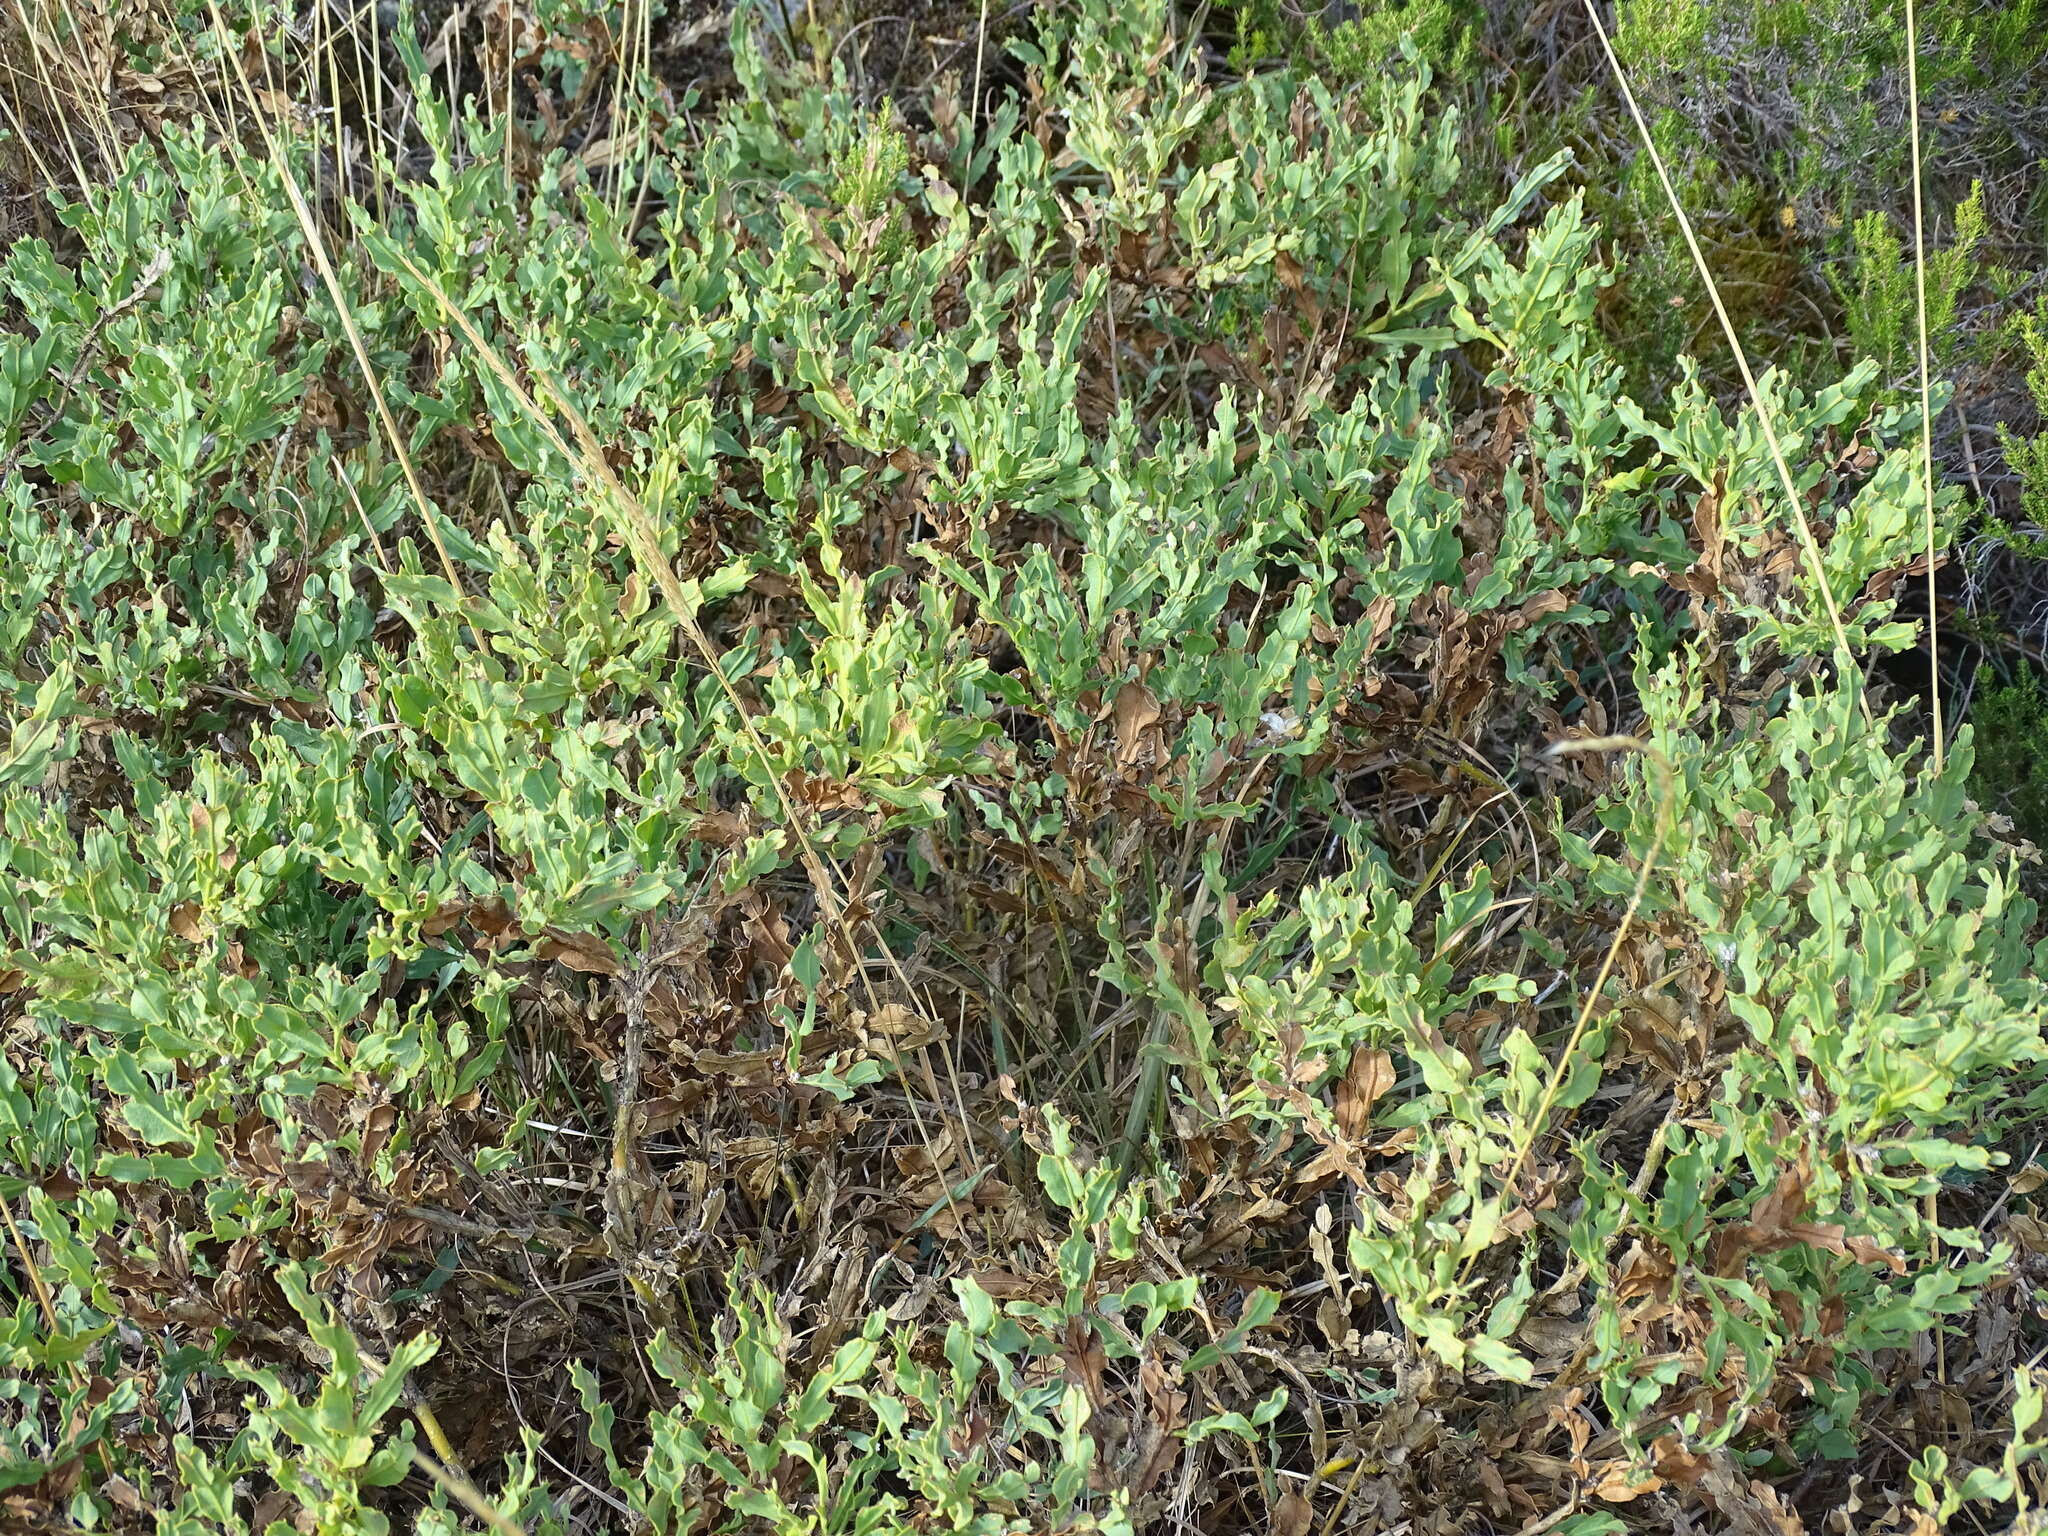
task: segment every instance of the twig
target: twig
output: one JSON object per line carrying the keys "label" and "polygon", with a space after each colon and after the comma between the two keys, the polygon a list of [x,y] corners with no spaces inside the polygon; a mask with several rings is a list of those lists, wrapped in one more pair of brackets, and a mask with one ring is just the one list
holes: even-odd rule
{"label": "twig", "polygon": [[605,1239],[614,1259],[627,1266],[639,1250],[636,1206],[642,1189],[632,1172],[632,1154],[637,1135],[637,1100],[642,1076],[647,1025],[646,998],[653,962],[649,959],[619,981],[618,989],[626,1021],[617,1085],[615,1121],[604,1201],[606,1212]]}
{"label": "twig", "polygon": [[1904,0],[1908,81],[1907,115],[1910,129],[1920,410],[1922,430],[1922,478],[1928,614],[1929,688],[1933,766],[1938,774],[1943,767],[1945,750],[1939,647],[1939,623],[1936,588],[1936,528],[1934,498],[1925,244],[1917,52],[1916,0]]}
{"label": "twig", "polygon": [[449,1471],[415,1446],[411,1448],[411,1458],[415,1466],[476,1516],[504,1536],[527,1536],[525,1529],[496,1507],[468,1480]]}
{"label": "twig", "polygon": [[[20,1256],[21,1265],[33,1291],[52,1340],[61,1337],[61,1330],[49,1288],[12,1213],[10,1201],[0,1197],[0,1215]],[[74,1387],[82,1387],[85,1383],[82,1365],[74,1357],[68,1363]]]}
{"label": "twig", "polygon": [[[1926,574],[1929,697],[1933,767],[1939,775],[1945,760],[1936,569],[1936,532],[1934,500],[1925,242],[1917,53],[1917,17],[1915,0],[1904,0],[1904,15],[1908,88],[1907,114],[1911,157],[1918,370],[1922,434],[1921,475],[1923,497]],[[1942,1248],[1937,1185],[1926,1193],[1924,1213],[1930,1235],[1932,1256],[1939,1263]],[[1948,1378],[1945,1330],[1936,1324],[1935,1335],[1937,1381],[1946,1386]]]}
{"label": "twig", "polygon": [[[433,1411],[406,1383],[407,1397],[415,1418],[439,1461],[412,1445],[409,1455],[417,1468],[502,1536],[528,1536],[523,1527],[499,1510],[465,1475],[458,1455]],[[386,1375],[386,1364],[357,1345],[358,1360],[375,1380]]]}
{"label": "twig", "polygon": [[1960,403],[1953,407],[1961,432],[1961,447],[1967,475],[1980,507],[1985,503],[1986,498],[1971,437],[1971,427]]}

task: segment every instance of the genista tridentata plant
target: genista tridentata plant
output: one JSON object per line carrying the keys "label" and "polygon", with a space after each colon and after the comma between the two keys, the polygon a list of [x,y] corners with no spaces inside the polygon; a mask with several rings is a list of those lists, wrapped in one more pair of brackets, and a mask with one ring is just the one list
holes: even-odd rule
{"label": "genista tridentata plant", "polygon": [[1230,75],[1166,0],[1073,0],[894,100],[863,87],[858,39],[805,56],[788,17],[731,16],[732,87],[714,105],[667,93],[650,5],[445,9],[369,31],[266,7],[170,16],[131,59],[166,74],[164,121],[78,149],[111,157],[0,257],[0,1211],[0,1523],[97,1531],[830,1533],[1792,1528],[1853,1497],[1876,1531],[2035,1518],[2043,989],[2015,852],[1968,799],[1968,729],[1937,768],[1860,666],[1918,643],[1897,607],[1924,539],[1915,423],[1884,360],[1760,385],[1819,550],[1807,557],[1755,412],[1727,409],[1687,361],[1647,396],[1600,328],[1611,275],[1568,154],[1515,162],[1476,205],[1460,127],[1413,47],[1354,87],[1276,68]]}

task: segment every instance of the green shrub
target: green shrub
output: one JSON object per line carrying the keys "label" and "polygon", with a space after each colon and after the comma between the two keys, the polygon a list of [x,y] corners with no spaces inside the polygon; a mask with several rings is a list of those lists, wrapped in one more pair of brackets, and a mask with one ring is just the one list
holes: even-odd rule
{"label": "green shrub", "polygon": [[[1845,0],[1629,0],[1611,9],[1614,55],[1641,102],[1685,208],[1697,225],[1744,344],[1812,383],[1839,372],[1845,353],[1884,360],[1887,380],[1910,374],[1912,323],[1910,251],[1896,232],[1911,228],[1905,39],[1901,13]],[[1418,2],[1370,7],[1337,27],[1258,4],[1231,7],[1243,61],[1285,53],[1337,80],[1360,81],[1398,55],[1404,37],[1471,101],[1479,165],[1521,164],[1569,144],[1592,210],[1606,230],[1621,283],[1602,313],[1638,393],[1659,389],[1681,355],[1699,355],[1731,396],[1739,384],[1660,185],[1579,3],[1538,9]],[[1920,8],[1920,87],[1932,253],[1929,326],[1943,374],[1993,342],[2006,281],[1970,258],[1986,238],[2016,273],[2038,266],[2043,252],[2033,149],[2048,118],[2040,5],[1933,0]],[[1958,297],[1983,284],[1992,305],[1971,304],[1966,324],[1956,325]],[[1968,383],[1995,399],[2002,364]],[[1985,182],[2002,188],[1994,208],[1981,198]]]}
{"label": "green shrub", "polygon": [[[1651,399],[1602,334],[1601,235],[1555,154],[1473,201],[1460,124],[1413,69],[1354,88],[1283,70],[1212,85],[1165,0],[1049,10],[987,116],[878,114],[839,72],[777,70],[735,18],[737,100],[600,154],[559,148],[522,172],[510,120],[441,99],[424,48],[400,34],[421,175],[386,174],[383,201],[294,211],[315,146],[261,155],[179,128],[61,212],[70,246],[21,240],[0,267],[0,450],[13,456],[0,657],[0,1188],[14,1236],[0,1482],[36,1518],[175,1531],[448,1532],[475,1518],[532,1530],[1135,1532],[1212,1491],[1218,1530],[1341,1516],[1371,1459],[1375,1508],[1433,1501],[1458,1522],[1570,1510],[1587,1485],[1697,1508],[1899,1439],[1920,1458],[1862,1495],[1894,1512],[2023,1502],[2039,1393],[2001,1364],[1971,1377],[1989,1432],[1948,1452],[1886,1414],[1904,1358],[2011,1299],[2002,1164],[2034,1124],[2043,1013],[2031,908],[1966,811],[1967,736],[1938,771],[1900,749],[1842,661],[1911,645],[1890,596],[1924,538],[1910,425],[1878,367],[1762,386],[1817,548],[1809,559],[1754,413],[1725,410],[1690,361]],[[1491,1434],[1518,1498],[1445,1470]]]}
{"label": "green shrub", "polygon": [[2008,817],[2022,836],[2038,844],[2048,837],[2048,706],[2037,673],[2030,667],[2022,667],[2009,682],[2002,682],[1986,667],[1977,678],[1979,693],[1971,708],[1980,742],[1972,788],[1987,809]]}
{"label": "green shrub", "polygon": [[[2048,529],[2048,431],[2022,435],[2001,424],[2000,435],[2004,455],[2020,482],[2019,511],[2023,526],[2018,530],[2006,526],[1996,529],[2027,552],[2040,553],[2041,530]],[[2029,365],[2025,381],[2037,411],[2048,420],[2048,301],[2043,301],[2030,313],[2023,313],[2015,318],[2015,327]]]}

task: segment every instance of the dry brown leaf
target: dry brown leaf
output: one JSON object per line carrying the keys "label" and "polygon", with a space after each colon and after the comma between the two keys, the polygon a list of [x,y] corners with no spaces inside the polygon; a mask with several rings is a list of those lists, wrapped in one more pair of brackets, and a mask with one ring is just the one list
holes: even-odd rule
{"label": "dry brown leaf", "polygon": [[823,776],[813,776],[800,769],[792,769],[787,776],[787,784],[792,797],[800,803],[815,809],[857,809],[865,804],[865,797],[860,789],[852,783]]}
{"label": "dry brown leaf", "polygon": [[1725,1523],[1724,1528],[1741,1536],[1804,1536],[1804,1524],[1765,1481],[1744,1479],[1732,1459],[1724,1452],[1716,1455],[1700,1483]]}
{"label": "dry brown leaf", "polygon": [[1526,1350],[1539,1358],[1557,1360],[1568,1359],[1580,1346],[1587,1336],[1587,1326],[1583,1320],[1537,1314],[1526,1318],[1515,1333],[1515,1340]]}
{"label": "dry brown leaf", "polygon": [[1698,498],[1694,506],[1693,522],[1701,553],[1698,568],[1716,590],[1723,584],[1725,542],[1723,536],[1718,495],[1710,491]]}
{"label": "dry brown leaf", "polygon": [[192,901],[183,901],[172,907],[169,917],[169,926],[177,936],[194,945],[203,943],[211,927],[204,922],[199,904]]}
{"label": "dry brown leaf", "polygon": [[874,1033],[894,1038],[900,1038],[921,1033],[929,1027],[926,1021],[910,1009],[900,1004],[890,1003],[882,1006],[866,1018],[865,1027]]}
{"label": "dry brown leaf", "polygon": [[1011,1300],[1040,1295],[1046,1288],[1042,1282],[1002,1269],[989,1268],[974,1271],[970,1277],[983,1291],[996,1300]]}
{"label": "dry brown leaf", "polygon": [[1141,1498],[1155,1488],[1177,1460],[1181,1447],[1180,1430],[1184,1422],[1187,1394],[1176,1389],[1181,1375],[1177,1368],[1169,1368],[1149,1352],[1140,1363],[1139,1382],[1149,1410],[1139,1431],[1143,1454],[1127,1487],[1134,1498]]}
{"label": "dry brown leaf", "polygon": [[1615,1282],[1616,1298],[1625,1302],[1661,1292],[1675,1273],[1674,1267],[1669,1259],[1661,1253],[1653,1254],[1637,1240],[1623,1257]]}
{"label": "dry brown leaf", "polygon": [[890,1003],[863,1017],[860,1024],[864,1045],[887,1060],[936,1042],[942,1032],[936,1024],[903,1005]]}
{"label": "dry brown leaf", "polygon": [[467,913],[468,905],[466,901],[457,900],[443,904],[421,924],[421,935],[431,938],[441,936],[459,924]]}
{"label": "dry brown leaf", "polygon": [[1592,1491],[1596,1497],[1610,1503],[1629,1502],[1645,1494],[1657,1491],[1663,1486],[1663,1480],[1655,1474],[1636,1467],[1626,1460],[1618,1459],[1601,1463],[1595,1467]]}
{"label": "dry brown leaf", "polygon": [[1119,765],[1128,768],[1136,762],[1145,745],[1145,736],[1154,728],[1161,717],[1161,709],[1155,696],[1143,682],[1132,680],[1125,683],[1117,692],[1113,706],[1117,743],[1116,757]]}
{"label": "dry brown leaf", "polygon": [[720,810],[700,816],[693,825],[692,834],[697,840],[723,847],[736,847],[747,839],[749,827],[749,818],[744,810]]}
{"label": "dry brown leaf", "polygon": [[1810,1171],[1803,1163],[1782,1171],[1772,1190],[1757,1201],[1751,1213],[1749,1225],[1767,1234],[1797,1223],[1804,1214],[1808,1204],[1807,1187]]}
{"label": "dry brown leaf", "polygon": [[1338,1081],[1335,1092],[1335,1113],[1339,1128],[1348,1138],[1361,1138],[1370,1126],[1372,1108],[1394,1085],[1395,1075],[1392,1057],[1385,1051],[1361,1046],[1355,1049],[1344,1075]]}
{"label": "dry brown leaf", "polygon": [[537,947],[540,959],[556,961],[569,969],[582,973],[617,976],[623,973],[623,967],[604,939],[592,934],[552,934]]}
{"label": "dry brown leaf", "polygon": [[1710,1464],[1707,1458],[1695,1454],[1687,1449],[1676,1434],[1665,1434],[1651,1446],[1654,1469],[1666,1482],[1681,1488],[1690,1488],[1706,1474]]}
{"label": "dry brown leaf", "polygon": [[1313,1510],[1308,1500],[1298,1493],[1290,1490],[1274,1503],[1272,1510],[1270,1528],[1273,1536],[1304,1536],[1312,1524]]}
{"label": "dry brown leaf", "polygon": [[1509,627],[1517,631],[1545,615],[1567,612],[1571,605],[1571,598],[1560,589],[1553,588],[1537,593],[1522,603]]}
{"label": "dry brown leaf", "polygon": [[1884,1248],[1869,1238],[1861,1236],[1852,1236],[1845,1239],[1845,1247],[1848,1254],[1863,1263],[1885,1265],[1896,1275],[1903,1275],[1908,1267],[1902,1256]]}
{"label": "dry brown leaf", "polygon": [[512,928],[512,915],[509,908],[497,901],[470,903],[467,914],[472,924],[481,932],[494,938],[506,935]]}

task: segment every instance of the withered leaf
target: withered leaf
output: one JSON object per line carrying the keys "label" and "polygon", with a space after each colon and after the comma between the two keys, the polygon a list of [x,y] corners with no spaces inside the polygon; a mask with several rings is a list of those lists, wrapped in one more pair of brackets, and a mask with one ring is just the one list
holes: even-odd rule
{"label": "withered leaf", "polygon": [[1683,1488],[1689,1488],[1703,1477],[1709,1468],[1709,1460],[1688,1450],[1676,1434],[1667,1433],[1654,1442],[1651,1449],[1655,1472],[1668,1483]]}
{"label": "withered leaf", "polygon": [[1313,1509],[1308,1500],[1297,1492],[1290,1490],[1273,1504],[1270,1528],[1273,1536],[1305,1536],[1313,1521]]}
{"label": "withered leaf", "polygon": [[467,914],[472,924],[483,933],[494,937],[506,934],[512,926],[512,915],[508,907],[497,901],[469,903]]}
{"label": "withered leaf", "polygon": [[1648,1493],[1654,1492],[1663,1486],[1663,1480],[1655,1474],[1633,1467],[1628,1461],[1620,1459],[1601,1463],[1595,1467],[1592,1491],[1598,1498],[1611,1503],[1629,1502]]}
{"label": "withered leaf", "polygon": [[749,819],[744,811],[720,810],[700,816],[693,825],[692,833],[697,840],[723,847],[735,847],[746,841],[748,834]]}
{"label": "withered leaf", "polygon": [[862,1027],[874,1045],[886,1047],[893,1051],[907,1051],[930,1043],[938,1038],[940,1032],[937,1026],[914,1011],[900,1004],[888,1003],[865,1016]]}
{"label": "withered leaf", "polygon": [[1572,601],[1562,590],[1553,588],[1537,593],[1521,604],[1509,628],[1518,630],[1544,616],[1568,611]]}
{"label": "withered leaf", "polygon": [[171,910],[169,917],[169,926],[177,936],[194,945],[203,943],[211,927],[204,922],[199,904],[188,900],[176,904]]}
{"label": "withered leaf", "polygon": [[468,909],[468,902],[458,900],[444,904],[421,923],[421,935],[431,938],[441,936],[461,922]]}
{"label": "withered leaf", "polygon": [[1395,1084],[1393,1057],[1385,1051],[1362,1046],[1355,1049],[1346,1071],[1335,1086],[1335,1113],[1339,1128],[1348,1138],[1361,1138],[1369,1127],[1372,1108]]}
{"label": "withered leaf", "polygon": [[2001,1226],[2001,1236],[2015,1245],[2023,1254],[2035,1254],[2048,1253],[2048,1221],[2023,1213],[2010,1213]]}
{"label": "withered leaf", "polygon": [[581,973],[617,976],[623,973],[623,967],[605,940],[594,934],[550,934],[537,948],[540,959],[555,961],[570,969]]}
{"label": "withered leaf", "polygon": [[1886,1265],[1896,1276],[1906,1274],[1907,1265],[1904,1258],[1899,1254],[1886,1249],[1869,1238],[1862,1236],[1850,1236],[1845,1239],[1844,1245],[1849,1255],[1862,1263]]}
{"label": "withered leaf", "polygon": [[1040,1295],[1045,1289],[1044,1283],[1004,1269],[990,1268],[973,1271],[971,1278],[983,1291],[996,1300],[1011,1300]]}
{"label": "withered leaf", "polygon": [[1120,766],[1131,767],[1145,749],[1145,738],[1161,718],[1161,710],[1155,695],[1142,681],[1130,680],[1120,687],[1112,704],[1117,742],[1116,757]]}
{"label": "withered leaf", "polygon": [[1587,1325],[1581,1320],[1537,1314],[1526,1318],[1515,1333],[1515,1340],[1525,1349],[1537,1356],[1554,1359],[1562,1359],[1571,1356],[1587,1336]]}
{"label": "withered leaf", "polygon": [[755,1084],[772,1080],[782,1055],[772,1049],[731,1053],[701,1051],[692,1056],[692,1065],[700,1074],[726,1076],[742,1083]]}

